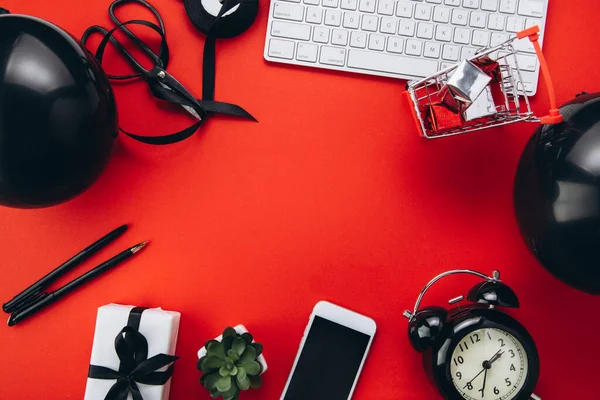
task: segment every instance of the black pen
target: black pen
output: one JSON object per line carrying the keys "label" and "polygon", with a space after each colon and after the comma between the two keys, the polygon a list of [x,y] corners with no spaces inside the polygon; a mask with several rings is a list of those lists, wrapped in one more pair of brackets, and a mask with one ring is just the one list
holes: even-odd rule
{"label": "black pen", "polygon": [[3,311],[7,313],[11,313],[16,311],[33,302],[39,301],[42,295],[41,292],[47,285],[75,266],[79,264],[102,248],[125,232],[128,227],[126,224],[117,228],[92,244],[65,262],[20,293],[11,300],[3,305]]}
{"label": "black pen", "polygon": [[135,246],[120,253],[103,263],[51,293],[45,293],[39,294],[34,303],[12,314],[8,321],[8,325],[12,326],[16,324],[39,311],[88,281],[117,265],[132,256],[143,248],[149,242],[145,241]]}

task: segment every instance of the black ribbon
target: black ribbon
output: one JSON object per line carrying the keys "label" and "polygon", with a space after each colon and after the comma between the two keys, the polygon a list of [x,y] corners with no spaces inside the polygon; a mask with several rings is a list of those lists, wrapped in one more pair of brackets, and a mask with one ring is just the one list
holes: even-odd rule
{"label": "black ribbon", "polygon": [[[214,100],[215,85],[216,77],[216,40],[219,38],[231,38],[239,35],[246,31],[254,22],[258,13],[258,0],[223,0],[221,9],[216,16],[210,14],[204,7],[201,0],[184,0],[185,9],[188,16],[192,23],[202,32],[207,35],[204,48],[203,57],[203,100]],[[239,7],[228,15],[227,12],[237,6]]]}
{"label": "black ribbon", "polygon": [[[115,349],[120,361],[118,372],[103,366],[90,365],[88,377],[95,379],[113,379],[117,380],[106,395],[105,400],[127,400],[128,394],[132,394],[134,400],[144,400],[136,383],[151,385],[163,385],[171,378],[173,371],[173,363],[180,357],[160,353],[148,359],[148,344],[146,338],[138,330],[144,308],[135,306],[130,312],[127,325],[120,331],[115,340]],[[156,371],[159,369],[171,364],[165,371]]]}

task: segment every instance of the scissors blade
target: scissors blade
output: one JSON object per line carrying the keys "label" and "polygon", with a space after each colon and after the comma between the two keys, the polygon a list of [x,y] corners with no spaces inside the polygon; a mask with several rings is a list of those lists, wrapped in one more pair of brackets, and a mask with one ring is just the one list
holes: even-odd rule
{"label": "scissors blade", "polygon": [[[180,104],[181,107],[186,110],[189,114],[193,116],[199,121],[203,120],[202,119],[195,109],[190,106],[186,105]],[[160,85],[166,89],[170,90],[174,90],[171,87],[164,83],[160,81],[159,80]]]}

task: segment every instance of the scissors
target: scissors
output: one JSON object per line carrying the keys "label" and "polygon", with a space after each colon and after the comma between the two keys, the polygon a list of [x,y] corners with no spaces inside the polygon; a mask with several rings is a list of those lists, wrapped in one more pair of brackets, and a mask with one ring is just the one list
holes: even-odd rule
{"label": "scissors", "polygon": [[[159,136],[143,136],[130,133],[120,128],[125,134],[139,141],[150,144],[170,144],[186,139],[196,132],[209,115],[214,113],[232,115],[256,121],[247,111],[237,105],[211,100],[203,100],[197,99],[176,79],[166,70],[170,57],[164,23],[159,13],[154,6],[144,0],[115,0],[109,7],[109,16],[116,26],[111,30],[96,25],[87,29],[82,36],[82,42],[85,44],[91,35],[95,33],[103,34],[103,38],[96,51],[96,57],[101,64],[109,41],[132,67],[136,72],[131,74],[123,75],[108,75],[109,79],[118,80],[126,80],[138,78],[146,81],[154,97],[173,103],[178,104],[198,120],[194,125],[176,133]],[[121,22],[115,14],[115,9],[130,3],[137,3],[149,10],[156,18],[158,25],[150,21],[137,19]],[[156,53],[127,27],[129,25],[141,25],[152,29],[161,36],[161,42],[158,54]],[[136,45],[153,64],[153,68],[146,68],[113,36],[118,29],[122,31],[132,43]]]}

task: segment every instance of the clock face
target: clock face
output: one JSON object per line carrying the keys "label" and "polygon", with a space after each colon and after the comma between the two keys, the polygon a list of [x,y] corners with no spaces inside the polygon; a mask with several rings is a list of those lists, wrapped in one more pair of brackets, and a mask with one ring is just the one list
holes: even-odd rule
{"label": "clock face", "polygon": [[524,386],[528,371],[528,360],[523,345],[511,334],[502,330],[494,328],[482,328],[469,333],[454,348],[450,362],[450,373],[455,388],[464,399],[471,400],[479,399],[490,400],[506,400],[513,399]]}

